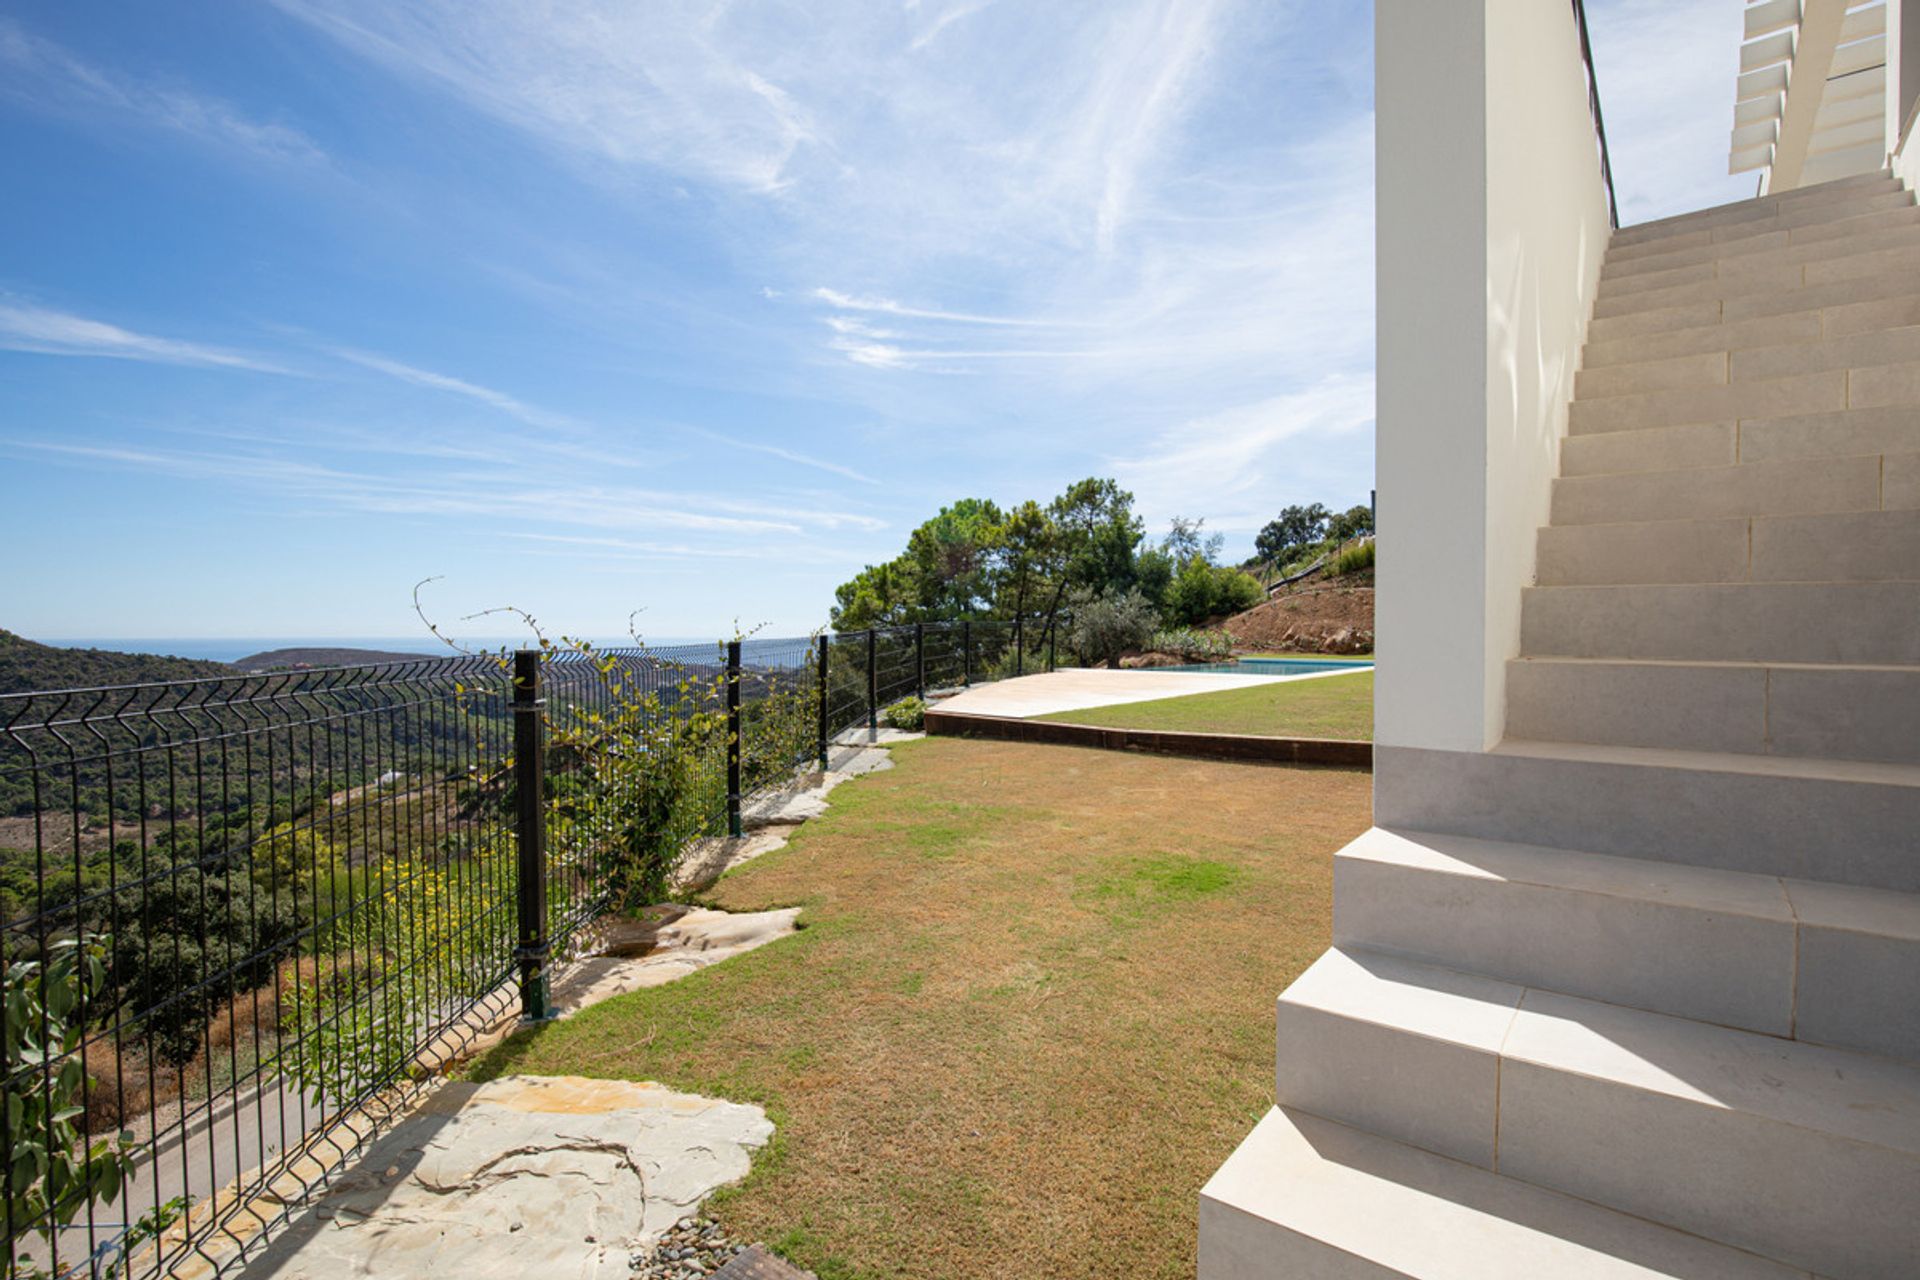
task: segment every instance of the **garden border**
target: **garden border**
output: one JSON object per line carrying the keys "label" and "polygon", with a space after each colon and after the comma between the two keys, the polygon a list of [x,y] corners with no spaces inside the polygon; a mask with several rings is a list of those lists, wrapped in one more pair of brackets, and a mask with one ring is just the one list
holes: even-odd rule
{"label": "garden border", "polygon": [[1372,769],[1373,743],[1334,739],[1277,737],[1205,732],[1119,728],[966,713],[928,708],[924,726],[930,735],[974,737],[1245,762],[1359,767]]}

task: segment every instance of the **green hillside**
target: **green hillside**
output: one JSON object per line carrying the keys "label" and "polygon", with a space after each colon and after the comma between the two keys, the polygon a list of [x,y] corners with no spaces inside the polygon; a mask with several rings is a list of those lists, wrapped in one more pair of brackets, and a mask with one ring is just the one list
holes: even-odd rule
{"label": "green hillside", "polygon": [[94,686],[130,684],[235,675],[236,669],[224,663],[95,649],[71,649],[42,645],[0,628],[0,694]]}

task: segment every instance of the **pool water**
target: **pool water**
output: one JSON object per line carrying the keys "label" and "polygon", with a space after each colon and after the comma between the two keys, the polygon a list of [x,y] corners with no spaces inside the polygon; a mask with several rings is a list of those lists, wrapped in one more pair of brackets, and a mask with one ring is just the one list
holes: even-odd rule
{"label": "pool water", "polygon": [[1276,676],[1309,674],[1337,670],[1372,669],[1373,662],[1365,660],[1332,660],[1251,658],[1232,663],[1209,663],[1160,668],[1166,671],[1174,671]]}

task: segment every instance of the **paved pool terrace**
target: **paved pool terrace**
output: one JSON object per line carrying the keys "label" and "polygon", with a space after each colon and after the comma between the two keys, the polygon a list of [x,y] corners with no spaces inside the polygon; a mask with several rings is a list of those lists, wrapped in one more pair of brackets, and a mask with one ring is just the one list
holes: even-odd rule
{"label": "paved pool terrace", "polygon": [[1024,718],[1054,713],[1301,680],[1326,679],[1372,669],[1372,663],[1330,662],[1314,665],[1325,669],[1294,671],[1284,674],[1243,674],[1227,671],[1166,668],[1132,670],[1070,669],[1009,679],[970,688],[937,703],[942,712],[987,716]]}

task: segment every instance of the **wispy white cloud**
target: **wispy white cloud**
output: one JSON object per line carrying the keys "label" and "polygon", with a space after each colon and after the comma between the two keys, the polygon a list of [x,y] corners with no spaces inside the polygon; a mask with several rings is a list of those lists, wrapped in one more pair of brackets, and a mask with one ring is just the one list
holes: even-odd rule
{"label": "wispy white cloud", "polygon": [[1037,319],[1009,316],[998,316],[910,306],[885,298],[857,296],[826,287],[814,289],[814,297],[844,311],[881,313],[900,317],[978,325],[1017,327],[1047,327],[1050,322]]}
{"label": "wispy white cloud", "polygon": [[583,481],[567,473],[542,472],[526,475],[493,468],[424,475],[413,473],[395,475],[328,465],[278,453],[225,450],[217,452],[110,444],[77,444],[18,437],[0,444],[79,465],[106,466],[171,477],[250,485],[262,491],[298,500],[308,510],[320,508],[410,516],[479,516],[497,528],[557,524],[620,530],[670,529],[710,535],[763,538],[842,529],[875,530],[886,527],[883,520],[862,512],[756,501],[738,495],[664,491]]}
{"label": "wispy white cloud", "polygon": [[1111,460],[1118,478],[1135,492],[1142,508],[1162,518],[1176,512],[1206,510],[1210,527],[1231,533],[1257,529],[1286,503],[1308,496],[1291,497],[1288,485],[1299,485],[1316,469],[1311,450],[1331,450],[1361,434],[1374,422],[1374,387],[1371,377],[1335,376],[1311,386],[1190,419],[1161,432],[1142,453]]}
{"label": "wispy white cloud", "polygon": [[287,369],[258,357],[221,347],[139,333],[105,322],[33,305],[0,301],[0,348],[53,355],[111,358],[162,364],[226,368],[285,374]]}
{"label": "wispy white cloud", "polygon": [[847,466],[811,456],[780,446],[746,440],[705,429],[695,429],[699,434],[737,450],[757,453],[840,476],[868,485],[879,485],[879,480]]}
{"label": "wispy white cloud", "polygon": [[328,350],[336,357],[411,385],[463,397],[485,405],[533,426],[552,429],[565,429],[575,425],[568,417],[529,404],[504,392],[455,377],[414,366],[374,353],[347,348],[335,347]]}
{"label": "wispy white cloud", "polygon": [[1750,197],[1756,190],[1755,174],[1728,175],[1727,165],[1742,28],[1741,6],[1717,0],[1589,0],[1589,23],[1622,220],[1628,224]]}
{"label": "wispy white cloud", "polygon": [[120,125],[174,132],[203,143],[281,164],[318,166],[327,162],[326,152],[302,131],[284,123],[253,118],[231,103],[184,86],[150,80],[86,62],[56,43],[34,35],[9,20],[0,19],[0,92],[39,110],[83,114],[108,114]]}

